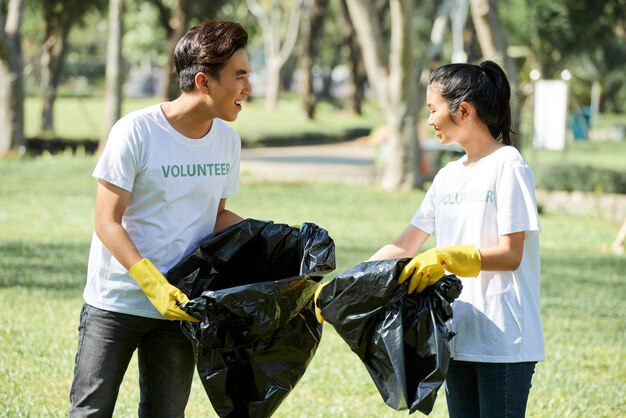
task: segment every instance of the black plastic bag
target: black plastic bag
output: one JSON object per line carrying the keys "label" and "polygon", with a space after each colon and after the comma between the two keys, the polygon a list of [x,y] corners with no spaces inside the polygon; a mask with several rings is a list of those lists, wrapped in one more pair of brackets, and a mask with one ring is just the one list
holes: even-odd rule
{"label": "black plastic bag", "polygon": [[332,325],[338,333],[363,362],[378,390],[387,405],[397,410],[409,409],[411,414],[417,410],[428,415],[432,410],[439,388],[444,382],[450,358],[449,343],[454,334],[445,323],[452,317],[451,302],[459,296],[462,288],[461,281],[453,275],[448,275],[421,293],[407,294],[407,282],[399,286],[397,279],[402,269],[410,259],[396,259],[361,263],[335,277],[320,292],[317,302],[326,321]]}
{"label": "black plastic bag", "polygon": [[322,275],[335,269],[334,243],[325,230],[308,222],[300,228],[251,219],[247,219],[216,234],[206,237],[195,252],[171,269],[167,276],[168,281],[184,292],[191,300],[182,308],[202,322],[181,322],[182,329],[192,343],[198,372],[210,401],[220,417],[267,417],[272,414],[303,375],[320,342],[322,329],[315,316],[312,299]]}

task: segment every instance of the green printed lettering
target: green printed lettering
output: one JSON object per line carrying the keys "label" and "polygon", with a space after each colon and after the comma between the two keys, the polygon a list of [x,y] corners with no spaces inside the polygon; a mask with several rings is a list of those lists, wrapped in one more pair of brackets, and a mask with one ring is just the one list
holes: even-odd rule
{"label": "green printed lettering", "polygon": [[458,205],[472,203],[494,203],[494,192],[490,190],[486,190],[484,191],[468,191],[453,193],[445,194],[440,200],[440,205]]}
{"label": "green printed lettering", "polygon": [[230,172],[231,166],[229,163],[205,163],[203,164],[188,164],[166,165],[161,166],[162,173],[165,178],[172,177],[182,177],[217,176],[226,175]]}

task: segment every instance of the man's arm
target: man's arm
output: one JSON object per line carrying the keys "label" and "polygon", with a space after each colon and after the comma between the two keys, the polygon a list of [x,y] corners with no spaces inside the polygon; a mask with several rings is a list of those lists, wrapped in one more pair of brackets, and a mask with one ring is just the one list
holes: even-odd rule
{"label": "man's arm", "polygon": [[95,231],[97,235],[115,258],[128,270],[134,265],[142,259],[140,254],[132,240],[121,224],[122,218],[131,196],[131,192],[116,186],[99,178],[96,193],[95,218]]}
{"label": "man's arm", "polygon": [[226,197],[220,200],[218,208],[215,227],[213,232],[219,232],[229,226],[239,222],[244,219],[230,210],[225,209],[226,205]]}

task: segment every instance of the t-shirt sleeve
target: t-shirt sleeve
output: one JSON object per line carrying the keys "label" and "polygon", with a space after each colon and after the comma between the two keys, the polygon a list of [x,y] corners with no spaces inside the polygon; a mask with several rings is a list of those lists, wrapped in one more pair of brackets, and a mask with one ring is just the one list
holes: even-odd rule
{"label": "t-shirt sleeve", "polygon": [[224,189],[222,194],[222,198],[227,198],[234,195],[238,192],[240,169],[241,143],[240,137],[234,132],[234,145],[233,145],[235,149],[230,169]]}
{"label": "t-shirt sleeve", "polygon": [[524,163],[518,163],[510,167],[504,168],[502,175],[498,183],[496,192],[498,209],[497,214],[498,230],[500,235],[526,231],[540,231],[540,227],[536,203],[535,193],[534,176],[529,166]]}
{"label": "t-shirt sleeve", "polygon": [[437,180],[435,179],[426,194],[422,202],[419,206],[410,222],[410,224],[433,236],[435,232],[435,214],[436,192],[436,188]]}
{"label": "t-shirt sleeve", "polygon": [[101,179],[125,190],[132,191],[134,183],[139,167],[139,144],[133,140],[132,136],[124,120],[120,120],[113,126],[107,139],[107,142],[92,174],[93,177]]}

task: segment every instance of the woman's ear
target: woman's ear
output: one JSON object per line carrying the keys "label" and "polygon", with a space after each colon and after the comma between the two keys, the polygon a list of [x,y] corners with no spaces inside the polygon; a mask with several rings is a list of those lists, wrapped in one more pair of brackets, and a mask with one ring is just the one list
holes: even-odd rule
{"label": "woman's ear", "polygon": [[465,120],[469,117],[470,117],[473,111],[474,111],[473,106],[469,103],[465,101],[463,101],[459,104],[457,112],[463,120]]}

